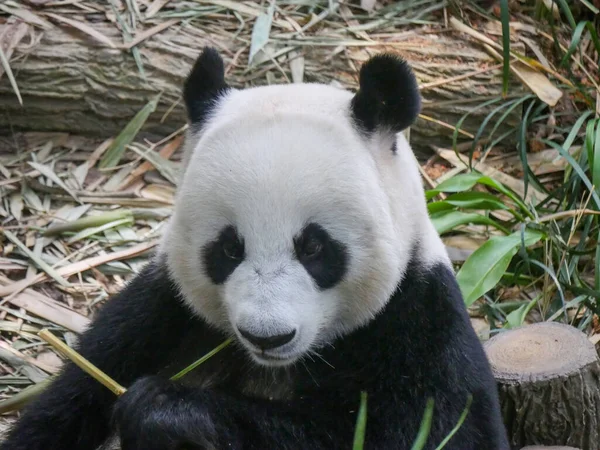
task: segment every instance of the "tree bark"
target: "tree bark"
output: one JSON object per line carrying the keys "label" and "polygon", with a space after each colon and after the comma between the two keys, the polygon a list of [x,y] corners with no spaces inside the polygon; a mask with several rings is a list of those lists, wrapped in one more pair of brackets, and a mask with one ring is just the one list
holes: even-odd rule
{"label": "tree bark", "polygon": [[500,333],[485,343],[486,351],[498,383],[502,412],[511,445],[517,449],[527,445],[554,445],[571,446],[588,450],[600,450],[600,363],[594,346],[583,333],[573,327],[558,323],[544,322]]}
{"label": "tree bark", "polygon": [[[0,134],[11,134],[17,131],[60,131],[102,137],[115,136],[145,104],[159,92],[163,93],[157,109],[148,119],[141,135],[162,137],[185,124],[186,116],[180,97],[182,83],[200,49],[205,45],[213,45],[220,49],[228,65],[229,79],[235,87],[287,82],[281,71],[291,80],[290,63],[293,53],[288,52],[277,58],[277,65],[268,60],[252,71],[246,71],[247,51],[234,57],[241,44],[225,34],[208,36],[189,26],[176,24],[138,44],[146,78],[142,78],[130,51],[110,48],[75,29],[62,25],[27,34],[14,49],[10,63],[23,99],[21,107],[5,73],[0,79]],[[303,44],[299,41],[287,42],[272,40],[269,46],[277,51],[287,48],[304,57],[304,81],[329,83],[335,80],[347,88],[355,89],[357,85],[357,69],[370,55],[383,51],[394,51],[405,57],[414,69],[421,84],[424,101],[423,113],[449,125],[445,126],[421,118],[410,131],[411,142],[418,149],[428,149],[431,144],[448,146],[455,125],[466,112],[472,112],[461,128],[473,135],[495,105],[477,110],[473,109],[487,100],[501,95],[502,74],[495,61],[477,44],[452,31],[430,33],[417,29],[412,32],[397,35],[400,41],[383,46],[347,47],[341,52],[336,52],[333,46]],[[106,22],[85,23],[116,43],[121,42],[121,35],[114,25]],[[0,23],[0,45],[3,35],[10,36],[16,24]],[[526,89],[513,77],[510,94],[520,96]],[[505,122],[512,127],[520,121],[521,111],[517,107]],[[499,136],[507,126],[501,126],[494,136]]]}

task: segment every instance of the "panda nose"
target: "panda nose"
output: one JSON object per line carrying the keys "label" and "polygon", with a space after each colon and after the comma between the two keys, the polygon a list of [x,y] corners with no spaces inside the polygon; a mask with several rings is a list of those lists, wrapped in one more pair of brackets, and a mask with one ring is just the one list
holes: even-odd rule
{"label": "panda nose", "polygon": [[254,345],[258,347],[262,350],[268,350],[276,348],[282,346],[291,341],[294,337],[296,333],[295,329],[291,332],[286,334],[280,334],[268,336],[258,336],[251,333],[243,329],[238,327],[238,329],[241,335]]}

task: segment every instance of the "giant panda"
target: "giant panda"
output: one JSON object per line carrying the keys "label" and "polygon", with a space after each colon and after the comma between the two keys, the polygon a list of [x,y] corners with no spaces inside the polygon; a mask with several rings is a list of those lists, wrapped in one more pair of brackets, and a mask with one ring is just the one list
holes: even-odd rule
{"label": "giant panda", "polygon": [[[361,67],[357,93],[322,84],[270,85],[239,90],[226,84],[223,60],[215,49],[203,48],[182,88],[190,120],[176,204],[155,256],[99,313],[76,347],[81,354],[129,389],[119,398],[69,362],[56,381],[26,410],[1,446],[0,450],[92,450],[106,444],[112,436],[123,450],[229,449],[236,450],[332,450],[352,448],[361,393],[367,394],[365,450],[409,450],[414,443],[429,399],[434,399],[433,417],[426,449],[435,449],[453,429],[472,398],[465,421],[444,447],[448,450],[504,450],[509,448],[499,409],[496,386],[482,346],[472,328],[448,256],[428,214],[417,161],[402,132],[413,123],[422,107],[417,82],[408,64],[390,53],[374,56]],[[168,378],[229,338],[234,342],[177,383]]]}

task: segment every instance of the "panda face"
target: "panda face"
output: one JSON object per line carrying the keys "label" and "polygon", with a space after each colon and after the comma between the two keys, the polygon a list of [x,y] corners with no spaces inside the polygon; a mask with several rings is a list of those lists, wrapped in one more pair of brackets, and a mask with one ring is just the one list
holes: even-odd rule
{"label": "panda face", "polygon": [[[351,126],[292,112],[266,109],[244,118],[221,116],[204,132],[188,162],[179,190],[176,210],[166,235],[170,265],[188,303],[211,323],[236,335],[257,362],[269,365],[289,364],[321,344],[367,320],[382,307],[393,289],[400,265],[389,244],[394,240],[394,227],[373,159]],[[227,101],[244,105],[245,92],[237,92]],[[256,92],[259,98],[272,94]]]}
{"label": "panda face", "polygon": [[412,74],[401,61],[386,56],[367,63],[361,71],[360,91],[356,94],[324,85],[304,84],[259,87],[245,90],[230,89],[223,80],[223,61],[210,49],[199,57],[183,89],[191,123],[175,209],[159,250],[166,255],[172,278],[177,282],[186,302],[206,321],[238,339],[257,363],[269,366],[288,365],[369,321],[383,308],[398,285],[417,245],[439,262],[439,240],[428,219],[416,160],[404,137],[398,133],[417,116],[419,99]]}

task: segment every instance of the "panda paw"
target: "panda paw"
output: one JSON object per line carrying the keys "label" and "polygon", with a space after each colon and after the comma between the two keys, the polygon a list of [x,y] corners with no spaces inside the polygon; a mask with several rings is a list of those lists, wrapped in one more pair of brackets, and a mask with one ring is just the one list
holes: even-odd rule
{"label": "panda paw", "polygon": [[122,450],[175,450],[181,448],[199,450],[214,448],[216,441],[215,427],[207,409],[198,397],[198,392],[180,384],[155,376],[149,376],[136,381],[116,402],[113,412],[113,426],[120,437]]}

